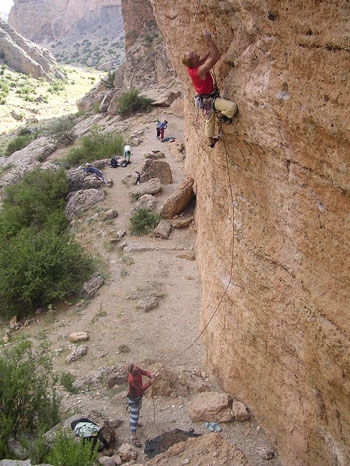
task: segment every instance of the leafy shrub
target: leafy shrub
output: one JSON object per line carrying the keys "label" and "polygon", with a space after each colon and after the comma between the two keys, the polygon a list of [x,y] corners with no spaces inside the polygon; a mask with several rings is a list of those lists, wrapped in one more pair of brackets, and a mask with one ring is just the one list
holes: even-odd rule
{"label": "leafy shrub", "polygon": [[52,82],[49,88],[48,87],[48,92],[52,93],[53,94],[57,94],[65,89],[65,85],[63,81],[58,79],[57,79],[53,81]]}
{"label": "leafy shrub", "polygon": [[92,444],[88,441],[82,439],[78,442],[67,432],[60,430],[57,434],[47,457],[47,461],[54,466],[94,466],[97,456],[97,445],[93,451],[92,448]]}
{"label": "leafy shrub", "polygon": [[77,293],[84,281],[91,272],[90,261],[85,257],[79,244],[75,243],[67,233],[59,235],[54,231],[46,229],[39,231],[34,228],[30,227],[21,230],[16,236],[6,243],[0,252],[0,313],[4,315],[16,315],[21,317],[33,311],[37,308],[46,306],[55,300],[63,300]]}
{"label": "leafy shrub", "polygon": [[76,136],[72,130],[75,124],[74,120],[71,118],[60,118],[54,120],[49,126],[46,131],[49,135],[55,139],[58,143],[64,146],[71,145],[76,140]]}
{"label": "leafy shrub", "polygon": [[9,437],[19,438],[23,434],[33,434],[46,431],[59,422],[58,410],[59,406],[59,401],[56,395],[52,378],[52,370],[51,359],[47,345],[43,344],[35,351],[28,340],[22,340],[14,345],[0,348],[0,420],[1,424],[0,435],[0,458],[11,458],[7,445]]}
{"label": "leafy shrub", "polygon": [[142,208],[136,211],[130,218],[131,230],[130,228],[131,234],[138,235],[146,234],[153,230],[157,226],[161,219],[160,215],[146,209]]}
{"label": "leafy shrub", "polygon": [[73,241],[71,236],[66,232],[67,220],[64,213],[65,199],[68,189],[68,185],[64,172],[52,173],[38,169],[26,174],[20,183],[6,188],[0,218],[0,314],[7,316],[16,315],[21,317],[30,313],[38,307],[46,306],[55,300],[63,300],[77,293],[92,270],[92,264],[90,260],[84,253],[80,245]]}
{"label": "leafy shrub", "polygon": [[119,115],[124,116],[128,116],[138,112],[150,112],[152,109],[151,102],[152,104],[153,100],[139,95],[139,91],[135,89],[132,89],[122,94],[119,98],[116,111]]}
{"label": "leafy shrub", "polygon": [[114,84],[115,72],[108,71],[108,73],[105,79],[102,79],[102,81],[105,85],[107,89],[112,89],[115,87]]}
{"label": "leafy shrub", "polygon": [[78,393],[78,390],[73,385],[75,378],[72,374],[68,373],[62,373],[60,378],[60,382],[61,384],[69,393],[74,394]]}
{"label": "leafy shrub", "polygon": [[116,135],[112,133],[103,133],[96,130],[93,130],[90,134],[83,137],[79,142],[79,146],[71,149],[63,161],[66,167],[70,167],[91,160],[99,160],[112,157],[114,155],[122,153],[125,142],[124,138],[120,135]]}
{"label": "leafy shrub", "polygon": [[68,182],[64,170],[61,170],[55,173],[37,168],[31,172],[27,172],[20,182],[14,185],[7,186],[4,190],[5,196],[3,200],[3,208],[0,214],[0,240],[5,241],[18,233],[22,228],[33,227],[36,229],[49,228],[59,234],[65,231],[68,224],[67,220],[64,215],[65,201],[69,189]]}
{"label": "leafy shrub", "polygon": [[10,141],[6,148],[5,155],[8,156],[15,152],[24,148],[33,140],[34,136],[33,134],[23,134],[25,135],[20,135],[15,138],[14,140]]}

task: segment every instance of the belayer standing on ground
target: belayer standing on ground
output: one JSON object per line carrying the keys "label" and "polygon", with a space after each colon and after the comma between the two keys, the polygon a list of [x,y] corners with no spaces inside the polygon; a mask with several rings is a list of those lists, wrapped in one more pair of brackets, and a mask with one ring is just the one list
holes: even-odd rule
{"label": "belayer standing on ground", "polygon": [[164,142],[164,132],[166,128],[167,130],[167,124],[168,124],[167,120],[163,120],[165,121],[161,123],[159,127],[160,135],[160,141],[163,142]]}
{"label": "belayer standing on ground", "polygon": [[131,149],[130,145],[125,145],[124,148],[124,154],[123,152],[124,158],[124,162],[125,160],[127,164],[130,164],[131,150]]}
{"label": "belayer standing on ground", "polygon": [[[127,366],[128,376],[128,390],[127,399],[129,408],[130,422],[130,426],[132,434],[132,440],[133,444],[137,447],[141,447],[141,443],[137,437],[137,427],[141,426],[138,421],[139,421],[140,412],[142,404],[142,398],[144,393],[146,389],[150,387],[154,381],[155,375],[138,367],[138,366],[133,363]],[[149,381],[145,384],[143,384],[142,376],[148,377]]]}
{"label": "belayer standing on ground", "polygon": [[160,137],[160,129],[159,129],[161,124],[160,120],[157,118],[155,119],[156,127],[156,136],[158,140]]}
{"label": "belayer standing on ground", "polygon": [[96,168],[89,163],[86,163],[86,165],[84,171],[84,172],[88,174],[91,173],[96,178],[100,181],[107,185],[108,183],[106,179],[104,177],[101,171]]}
{"label": "belayer standing on ground", "polygon": [[215,111],[222,113],[221,122],[227,124],[232,123],[232,118],[237,110],[237,104],[228,100],[220,98],[217,91],[213,77],[210,71],[218,61],[220,57],[219,51],[211,36],[211,33],[205,29],[204,36],[208,46],[208,51],[202,58],[195,51],[186,52],[182,59],[182,63],[187,66],[187,71],[192,81],[194,87],[201,100],[205,99],[207,108],[206,112],[207,116],[205,124],[205,134],[209,139],[209,145],[213,148],[218,140],[218,138],[214,137],[215,131]]}

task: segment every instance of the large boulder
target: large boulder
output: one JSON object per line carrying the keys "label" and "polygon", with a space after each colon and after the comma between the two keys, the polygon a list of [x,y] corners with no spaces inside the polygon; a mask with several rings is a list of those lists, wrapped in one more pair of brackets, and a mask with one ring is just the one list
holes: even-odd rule
{"label": "large boulder", "polygon": [[70,193],[67,204],[65,210],[66,216],[70,221],[78,212],[87,210],[100,202],[104,199],[105,195],[102,190],[94,189],[89,189],[85,190],[78,190],[80,191]]}
{"label": "large boulder", "polygon": [[144,183],[142,183],[134,187],[131,191],[131,196],[135,196],[140,197],[146,194],[150,194],[152,195],[157,193],[161,191],[161,183],[159,179],[160,178],[154,178]]}
{"label": "large boulder", "polygon": [[163,218],[167,219],[171,219],[175,215],[179,213],[187,207],[192,199],[194,194],[193,191],[193,184],[194,182],[192,178],[188,176],[184,180],[170,196],[165,201],[160,208],[159,213]]}
{"label": "large boulder", "polygon": [[172,184],[172,174],[170,166],[166,161],[162,160],[156,160],[148,159],[144,161],[144,162],[141,168],[141,182],[145,182],[153,178],[159,178],[162,184]]}

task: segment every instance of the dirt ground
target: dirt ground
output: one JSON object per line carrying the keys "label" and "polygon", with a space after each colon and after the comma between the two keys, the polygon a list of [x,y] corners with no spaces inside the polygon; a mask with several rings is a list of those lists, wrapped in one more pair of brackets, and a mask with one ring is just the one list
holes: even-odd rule
{"label": "dirt ground", "polygon": [[[198,337],[201,300],[201,288],[195,261],[179,257],[181,253],[193,251],[196,238],[195,228],[173,229],[168,240],[159,239],[148,236],[132,236],[128,233],[130,212],[134,204],[130,195],[130,188],[123,181],[127,175],[139,170],[146,153],[153,150],[163,151],[172,171],[173,183],[164,187],[157,197],[159,206],[183,179],[184,175],[183,163],[175,160],[169,153],[169,142],[161,143],[156,137],[154,118],[167,119],[169,123],[165,136],[183,140],[183,120],[168,113],[143,116],[135,121],[135,129],[142,131],[142,143],[132,149],[132,163],[126,168],[107,168],[103,171],[105,176],[113,180],[113,186],[105,189],[106,197],[98,207],[79,217],[74,224],[78,238],[90,252],[107,262],[103,269],[106,282],[92,300],[49,312],[37,318],[25,331],[38,339],[44,336],[53,344],[55,370],[60,373],[70,373],[79,378],[105,367],[136,362],[142,365],[152,362],[166,364],[168,368],[183,368],[205,372],[206,359],[205,348]],[[144,399],[141,421],[145,424],[138,431],[138,436],[144,445],[145,440],[177,428],[187,430],[192,427],[196,432],[204,434],[208,433],[203,422],[191,423],[188,414],[190,399],[182,397],[155,397]],[[118,418],[124,421],[117,430],[118,444],[129,442],[131,437],[128,424],[128,416],[125,410],[125,386],[111,390],[102,385],[96,389],[83,390],[75,395],[64,393],[62,404],[63,417],[68,417],[76,413],[86,414],[95,409],[108,419]],[[222,424],[221,436],[243,451],[251,465],[280,465],[276,455],[270,462],[263,459],[259,450],[271,448],[262,429],[253,417],[249,422]],[[68,337],[72,332],[85,331],[89,334],[87,354],[79,360],[70,364],[65,361],[73,346]],[[158,296],[159,306],[148,312],[136,308],[139,299],[152,295]],[[111,222],[102,222],[93,215],[107,209],[116,209],[119,215]],[[124,252],[110,243],[120,230],[128,232],[123,239],[127,246]],[[142,449],[138,449],[138,463],[147,463]],[[215,381],[211,380],[213,390],[220,390]],[[204,462],[198,463],[190,461],[190,464],[210,464]]]}

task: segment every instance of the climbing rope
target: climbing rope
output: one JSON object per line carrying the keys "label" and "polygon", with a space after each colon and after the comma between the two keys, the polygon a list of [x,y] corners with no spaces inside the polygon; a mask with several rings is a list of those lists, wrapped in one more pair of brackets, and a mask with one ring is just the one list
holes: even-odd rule
{"label": "climbing rope", "polygon": [[198,0],[197,3],[197,8],[193,21],[196,22],[198,15],[201,4],[201,0]]}
{"label": "climbing rope", "polygon": [[235,236],[234,232],[235,218],[235,212],[236,202],[233,197],[232,185],[231,180],[229,166],[229,156],[228,152],[224,138],[223,137],[225,151],[226,165],[226,169],[228,178],[228,182],[230,190],[232,213],[232,246],[230,270],[229,279],[224,291],[223,292],[221,297],[218,302],[212,315],[204,327],[198,335],[191,344],[190,344],[183,350],[167,361],[157,370],[156,375],[166,366],[179,357],[185,353],[191,348],[193,347],[206,331],[214,318],[218,312],[222,302],[227,293],[229,286],[233,285],[239,288],[243,288],[243,287],[233,282],[232,281],[234,261],[234,256]]}

